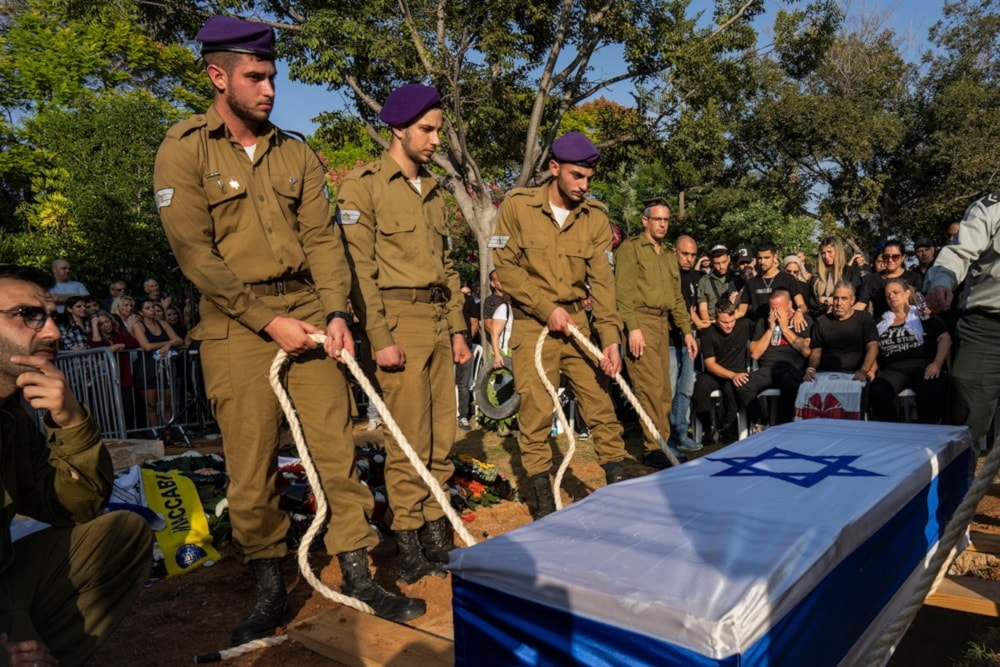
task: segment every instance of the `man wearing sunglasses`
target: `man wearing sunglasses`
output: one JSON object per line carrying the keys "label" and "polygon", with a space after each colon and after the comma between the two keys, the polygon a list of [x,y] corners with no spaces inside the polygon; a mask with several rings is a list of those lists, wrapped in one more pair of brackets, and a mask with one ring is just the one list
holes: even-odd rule
{"label": "man wearing sunglasses", "polygon": [[871,304],[873,317],[877,322],[888,309],[885,295],[885,285],[888,280],[902,278],[917,291],[921,291],[924,276],[916,272],[904,268],[905,252],[901,241],[889,240],[884,245],[882,255],[886,263],[885,273],[871,272],[865,278],[854,306],[855,310],[864,310]]}
{"label": "man wearing sunglasses", "polygon": [[[49,292],[53,279],[40,269],[0,264],[0,483],[4,490],[4,510],[0,515],[0,664],[84,664],[123,619],[149,573],[153,536],[139,515],[120,511],[103,513],[114,480],[112,464],[95,421],[70,391],[65,376],[53,365],[60,333],[54,321],[55,303]],[[10,521],[17,513],[50,525],[34,533],[23,529],[25,521]],[[44,414],[45,435],[21,406],[22,400]]]}

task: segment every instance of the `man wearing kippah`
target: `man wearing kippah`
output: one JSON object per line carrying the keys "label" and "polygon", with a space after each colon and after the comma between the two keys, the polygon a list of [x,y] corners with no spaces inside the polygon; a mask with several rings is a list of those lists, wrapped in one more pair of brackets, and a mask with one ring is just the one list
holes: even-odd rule
{"label": "man wearing kippah", "polygon": [[[447,493],[446,482],[454,470],[449,460],[456,433],[455,365],[470,360],[459,277],[449,256],[450,242],[445,225],[444,193],[426,167],[439,147],[442,122],[441,100],[435,87],[410,83],[391,92],[378,115],[391,131],[390,145],[381,158],[348,174],[337,192],[338,217],[356,279],[350,298],[370,341],[377,365],[376,376],[390,413],[441,489]],[[454,544],[451,526],[442,509],[392,437],[387,432],[385,476],[397,550],[398,580],[409,585],[428,575],[446,576],[440,566],[447,563]]]}
{"label": "man wearing kippah", "polygon": [[[353,469],[354,445],[345,372],[335,361],[343,350],[353,353],[347,302],[351,277],[341,238],[332,225],[332,208],[327,196],[323,167],[305,143],[280,131],[268,121],[275,98],[274,32],[264,24],[217,16],[208,20],[198,35],[215,101],[206,112],[171,127],[158,152],[154,174],[155,195],[164,229],[182,270],[201,292],[201,320],[191,335],[200,342],[205,383],[222,436],[229,476],[228,499],[234,541],[256,578],[256,599],[247,617],[231,632],[234,646],[271,634],[289,619],[281,562],[287,551],[288,515],[279,508],[276,486],[278,437],[282,412],[268,380],[268,371],[279,349],[292,358],[285,380],[330,503],[330,519],[324,540],[328,552],[337,556],[343,576],[342,592],[367,602],[379,616],[402,622],[424,614],[425,603],[388,593],[372,580],[366,553],[379,539],[366,521],[374,500]],[[311,335],[326,334],[322,347]]]}
{"label": "man wearing kippah", "polygon": [[[593,143],[579,132],[570,132],[552,143],[548,182],[534,188],[518,188],[509,192],[499,210],[499,222],[490,243],[498,276],[512,300],[513,324],[511,343],[516,388],[521,397],[519,445],[523,464],[536,497],[536,519],[555,510],[551,481],[552,451],[548,441],[553,405],[534,367],[534,346],[544,326],[551,330],[543,345],[542,364],[552,385],[559,386],[560,372],[567,377],[581,408],[582,418],[590,427],[597,456],[609,484],[625,479],[623,434],[609,395],[601,386],[600,372],[612,378],[622,367],[619,346],[623,324],[615,308],[614,278],[612,271],[612,231],[604,206],[586,197],[599,155]],[[590,339],[591,327],[582,300],[591,298],[594,325],[605,357],[599,364],[570,333],[571,326]]]}

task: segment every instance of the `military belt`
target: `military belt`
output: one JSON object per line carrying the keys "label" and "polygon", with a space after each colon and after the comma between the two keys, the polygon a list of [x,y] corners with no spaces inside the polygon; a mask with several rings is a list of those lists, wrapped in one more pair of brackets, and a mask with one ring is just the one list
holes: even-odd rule
{"label": "military belt", "polygon": [[440,287],[432,287],[430,288],[391,288],[383,289],[380,293],[384,301],[402,301],[412,303],[447,303],[450,295],[450,290]]}
{"label": "military belt", "polygon": [[648,307],[642,306],[637,306],[633,308],[635,312],[659,317],[666,316],[668,312],[667,310],[659,308]]}
{"label": "military belt", "polygon": [[310,275],[282,279],[247,285],[255,296],[268,296],[288,294],[312,288],[314,286]]}

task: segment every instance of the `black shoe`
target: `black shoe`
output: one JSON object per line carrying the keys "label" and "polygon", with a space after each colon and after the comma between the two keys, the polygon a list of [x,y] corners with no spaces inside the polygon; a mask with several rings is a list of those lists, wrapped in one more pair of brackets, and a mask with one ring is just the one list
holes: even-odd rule
{"label": "black shoe", "polygon": [[423,615],[426,611],[426,603],[422,600],[408,598],[390,593],[377,584],[372,578],[365,548],[337,554],[343,578],[342,593],[362,601],[371,606],[376,615],[391,621],[402,623]]}
{"label": "black shoe", "polygon": [[529,477],[529,482],[535,494],[536,502],[536,506],[535,519],[539,519],[556,511],[555,502],[551,481],[548,473],[541,473]]}
{"label": "black shoe", "polygon": [[738,429],[736,423],[730,423],[718,429],[718,443],[720,444],[727,445],[737,441],[739,437]]}
{"label": "black shoe", "polygon": [[397,547],[397,570],[399,581],[408,584],[412,584],[429,575],[442,578],[446,576],[445,572],[427,560],[423,552],[417,530],[400,530],[395,532]]}
{"label": "black shoe", "polygon": [[456,548],[454,543],[453,530],[446,516],[425,524],[419,531],[419,535],[424,554],[429,562],[433,565],[446,565],[449,561],[450,552]]}
{"label": "black shoe", "polygon": [[673,465],[665,452],[660,449],[647,451],[643,454],[643,464],[650,467],[662,469],[671,467]]}
{"label": "black shoe", "polygon": [[276,630],[288,621],[287,597],[281,569],[281,558],[254,560],[250,562],[251,569],[255,577],[256,599],[249,613],[231,633],[231,646],[237,646],[261,638],[273,635]]}
{"label": "black shoe", "polygon": [[584,424],[577,432],[577,440],[585,440],[590,439],[591,435],[590,429]]}
{"label": "black shoe", "polygon": [[606,477],[606,483],[609,485],[629,479],[625,471],[625,466],[623,461],[618,461],[616,462],[607,463],[600,466],[604,469]]}

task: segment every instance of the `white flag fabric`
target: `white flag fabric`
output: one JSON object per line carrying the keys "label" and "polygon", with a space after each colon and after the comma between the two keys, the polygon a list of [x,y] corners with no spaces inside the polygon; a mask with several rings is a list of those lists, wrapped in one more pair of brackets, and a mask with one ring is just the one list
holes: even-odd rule
{"label": "white flag fabric", "polygon": [[849,665],[880,637],[880,628],[900,610],[972,480],[975,459],[965,427],[815,419],[778,426],[684,465],[607,487],[539,521],[452,554],[456,665]]}
{"label": "white flag fabric", "polygon": [[795,402],[794,417],[795,421],[816,418],[850,419],[857,420],[862,419],[863,402],[862,398],[866,383],[854,380],[852,374],[825,372],[816,374],[816,380],[811,382],[803,382],[799,387]]}

